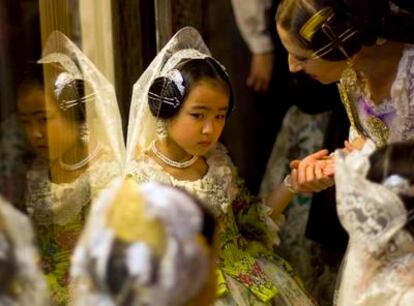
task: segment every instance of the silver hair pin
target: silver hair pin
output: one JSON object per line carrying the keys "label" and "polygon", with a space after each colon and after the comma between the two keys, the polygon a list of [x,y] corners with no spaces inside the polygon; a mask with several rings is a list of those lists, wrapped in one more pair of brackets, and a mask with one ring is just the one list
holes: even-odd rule
{"label": "silver hair pin", "polygon": [[180,92],[181,96],[184,96],[185,90],[184,81],[181,72],[177,69],[173,69],[169,71],[168,71],[166,75],[167,78],[173,81],[176,86]]}
{"label": "silver hair pin", "polygon": [[173,108],[177,108],[180,104],[180,101],[175,97],[171,98],[167,97],[163,97],[157,94],[150,92],[148,92],[148,96],[153,98],[161,100],[162,103],[168,104],[173,106]]}
{"label": "silver hair pin", "polygon": [[[56,79],[54,86],[55,86],[54,92],[56,97],[60,97],[65,86],[66,86],[77,79],[67,72],[61,72]],[[59,107],[64,111],[65,111],[79,104],[80,103],[85,103],[92,100],[95,96],[95,93],[91,93],[80,98],[76,99],[67,100],[63,99],[59,101]]]}
{"label": "silver hair pin", "polygon": [[85,103],[89,101],[94,100],[95,95],[96,94],[92,93],[78,99],[67,100],[63,99],[59,102],[59,105],[62,110],[65,111],[81,103]]}

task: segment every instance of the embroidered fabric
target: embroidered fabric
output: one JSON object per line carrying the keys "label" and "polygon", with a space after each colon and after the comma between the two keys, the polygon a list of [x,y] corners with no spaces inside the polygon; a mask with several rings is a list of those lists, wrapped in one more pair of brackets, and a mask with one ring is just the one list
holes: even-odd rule
{"label": "embroidered fabric", "polygon": [[[197,242],[197,237],[201,232],[203,219],[200,209],[191,197],[176,189],[155,182],[138,185],[132,181],[119,178],[112,183],[111,187],[102,194],[94,204],[84,232],[74,254],[71,271],[75,305],[121,305],[122,292],[131,305],[140,305],[175,306],[183,305],[190,299],[196,295],[205,282],[210,268],[209,256],[203,246]],[[122,263],[117,265],[118,270],[109,270],[110,260],[117,252],[115,244],[120,238],[120,230],[110,223],[110,211],[113,215],[115,205],[129,208],[128,201],[132,201],[134,206],[140,206],[138,213],[132,219],[127,217],[127,222],[135,219],[152,224],[141,232],[140,225],[135,225],[139,234],[127,240],[123,238],[127,248]],[[122,289],[120,294],[116,294],[108,287],[111,278],[119,281]],[[166,237],[152,241],[150,237],[161,228]],[[128,224],[130,231],[134,231],[134,224]],[[125,213],[136,213],[137,208]],[[121,270],[123,265],[127,271]],[[158,254],[157,249],[162,251]]]}
{"label": "embroidered fabric", "polygon": [[70,183],[57,184],[50,181],[48,172],[50,166],[43,160],[39,159],[35,160],[27,175],[26,206],[29,214],[34,222],[39,225],[48,225],[55,224],[63,226],[72,222],[78,218],[82,209],[89,205],[93,197],[110,182],[113,178],[118,176],[120,172],[119,166],[117,162],[113,160],[111,154],[104,148],[102,153],[77,179]]}
{"label": "embroidered fabric", "polygon": [[205,176],[199,180],[193,181],[178,180],[163,170],[164,169],[150,157],[145,157],[139,160],[131,161],[130,168],[126,171],[130,174],[139,182],[144,182],[154,180],[167,184],[183,188],[192,194],[196,195],[205,204],[207,209],[217,217],[219,217],[228,211],[228,209],[237,194],[238,190],[233,179],[233,171],[234,167],[223,145],[219,144],[206,156],[206,159],[209,169]]}
{"label": "embroidered fabric", "polygon": [[[221,253],[219,276],[221,275],[222,283],[219,278],[219,298],[215,305],[222,303],[255,304],[260,300],[263,305],[271,305],[272,301],[284,305],[314,305],[297,284],[289,264],[256,241],[249,244],[239,232],[244,228],[251,229],[252,239],[258,239],[262,230],[264,235],[263,244],[270,241],[270,245],[277,245],[279,241],[278,232],[282,223],[273,222],[269,216],[271,212],[262,202],[252,202],[240,195],[240,189],[234,167],[224,148],[221,144],[217,144],[216,148],[206,156],[209,169],[204,177],[195,181],[178,180],[167,173],[154,161],[148,157],[132,162],[129,171],[130,175],[139,183],[150,181],[156,181],[184,189],[201,199],[203,203],[219,220],[219,237]],[[237,288],[231,285],[236,279],[241,283]],[[268,261],[257,259],[262,256],[272,258]],[[249,212],[257,209],[256,215]],[[262,269],[262,265],[266,266],[266,273]],[[243,296],[236,293],[243,292]],[[263,224],[261,228],[258,224]]]}
{"label": "embroidered fabric", "polygon": [[396,193],[382,185],[371,182],[365,178],[370,166],[368,156],[373,150],[375,146],[369,140],[361,152],[355,151],[347,155],[339,151],[337,152],[335,176],[337,197],[337,209],[340,220],[350,236],[347,253],[344,259],[335,305],[346,306],[379,305],[412,305],[414,301],[413,290],[414,278],[411,271],[414,266],[414,239],[404,228],[407,221],[407,213],[404,205]]}
{"label": "embroidered fabric", "polygon": [[[370,97],[364,96],[362,92],[348,93],[351,98],[351,102],[354,103],[358,116],[365,130],[369,131],[365,117],[372,115],[384,121],[387,125],[389,129],[389,135],[387,143],[409,140],[414,138],[414,45],[406,45],[404,49],[403,54],[399,63],[397,75],[392,85],[390,94],[391,98],[383,101],[379,104],[374,104],[370,99]],[[378,145],[379,141],[374,135],[370,134],[371,138]],[[347,83],[351,81],[343,78],[340,82]]]}
{"label": "embroidered fabric", "polygon": [[[37,263],[38,255],[34,246],[34,239],[33,230],[28,219],[14,208],[2,198],[0,198],[0,275],[1,281],[0,304],[7,306],[21,306],[28,305],[41,306],[49,304],[47,288],[45,280]],[[11,274],[8,280],[9,273]]]}

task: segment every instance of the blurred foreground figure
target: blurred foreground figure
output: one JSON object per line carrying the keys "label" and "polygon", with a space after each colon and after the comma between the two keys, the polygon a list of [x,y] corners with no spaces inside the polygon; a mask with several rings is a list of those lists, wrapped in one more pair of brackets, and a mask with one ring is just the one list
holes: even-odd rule
{"label": "blurred foreground figure", "polygon": [[94,204],[84,232],[74,254],[71,271],[73,294],[76,305],[155,305],[159,306],[210,305],[215,297],[215,256],[214,239],[215,225],[214,218],[202,210],[202,206],[191,196],[184,191],[156,183],[148,183],[140,185],[129,179],[116,179],[108,190],[101,195]]}

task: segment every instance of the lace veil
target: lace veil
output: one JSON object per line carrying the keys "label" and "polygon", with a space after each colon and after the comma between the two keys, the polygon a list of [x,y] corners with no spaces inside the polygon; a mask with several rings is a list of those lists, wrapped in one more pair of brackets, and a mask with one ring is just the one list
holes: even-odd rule
{"label": "lace veil", "polygon": [[[172,187],[153,182],[139,185],[130,179],[118,178],[97,200],[92,207],[92,211],[72,260],[71,275],[75,305],[121,305],[127,298],[131,305],[166,306],[183,305],[200,291],[205,282],[211,266],[210,255],[196,237],[201,233],[203,221],[202,213],[192,197],[185,193]],[[123,254],[120,245],[120,240],[123,246]],[[116,290],[115,282],[120,287]]]}
{"label": "lace veil", "polygon": [[[111,152],[113,159],[119,163],[120,169],[123,169],[125,150],[125,146],[122,133],[122,128],[121,119],[115,93],[113,86],[86,56],[73,42],[62,33],[58,31],[54,31],[49,36],[43,50],[42,58],[38,63],[54,65],[66,72],[73,78],[85,80],[90,84],[94,100],[85,102],[86,110],[86,120],[89,132],[98,142]],[[90,147],[90,152],[94,149]]]}
{"label": "lace veil", "polygon": [[356,150],[346,156],[342,151],[337,151],[335,175],[337,206],[337,212],[342,224],[349,234],[352,243],[358,244],[372,254],[383,251],[389,241],[407,223],[407,212],[403,203],[397,194],[396,191],[387,186],[369,181],[366,176],[370,167],[369,158],[369,154],[373,152],[375,146],[373,142],[367,141],[368,142],[360,152]]}
{"label": "lace veil", "polygon": [[148,106],[148,91],[154,79],[164,75],[184,59],[190,59],[210,57],[211,55],[209,50],[198,31],[191,27],[185,27],[176,33],[158,54],[152,62],[134,85],[129,116],[126,158],[127,168],[131,162],[142,154],[156,137],[157,119],[152,115]]}
{"label": "lace veil", "polygon": [[348,155],[337,150],[335,176],[336,188],[337,210],[340,221],[349,234],[350,238],[347,251],[342,264],[341,271],[338,276],[337,291],[334,305],[411,305],[413,300],[407,304],[401,302],[400,298],[410,292],[407,288],[412,287],[412,279],[410,270],[414,262],[412,251],[414,245],[411,235],[403,229],[407,222],[407,209],[398,195],[408,189],[403,178],[392,175],[387,178],[380,184],[369,181],[366,177],[370,167],[369,156],[375,149],[374,143],[368,140],[362,151],[354,151]]}
{"label": "lace veil", "polygon": [[[28,219],[14,208],[2,198],[0,198],[0,274],[1,280],[0,303],[2,305],[30,305],[39,306],[48,305],[48,299],[46,282],[38,265],[38,255],[35,249],[34,242],[33,230]],[[10,279],[6,278],[10,272]]]}

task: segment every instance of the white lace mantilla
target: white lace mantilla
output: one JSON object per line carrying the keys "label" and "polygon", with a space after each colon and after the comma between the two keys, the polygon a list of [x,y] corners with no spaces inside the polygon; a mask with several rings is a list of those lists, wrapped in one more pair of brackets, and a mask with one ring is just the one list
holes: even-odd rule
{"label": "white lace mantilla", "polygon": [[163,170],[161,166],[152,159],[148,157],[132,162],[128,171],[138,182],[157,181],[166,184],[182,188],[199,198],[216,217],[218,217],[227,212],[228,208],[237,195],[238,189],[234,180],[235,176],[233,172],[234,167],[230,159],[224,146],[219,143],[206,157],[206,161],[209,167],[208,172],[200,179],[194,181],[178,180]]}
{"label": "white lace mantilla", "polygon": [[62,226],[75,220],[79,215],[83,207],[87,205],[100,189],[104,188],[112,179],[120,174],[120,170],[119,163],[113,159],[111,154],[104,150],[101,156],[81,175],[77,179],[70,183],[57,184],[50,181],[48,171],[49,168],[47,163],[39,159],[35,160],[30,171],[27,173],[26,206],[29,214],[36,224],[45,225],[56,224]]}
{"label": "white lace mantilla", "polygon": [[342,274],[340,278],[340,285],[335,305],[342,306],[403,306],[414,305],[414,276],[412,272],[414,268],[414,240],[410,233],[404,229],[407,219],[407,212],[402,201],[393,191],[382,185],[371,182],[365,178],[370,166],[368,156],[374,146],[369,140],[361,152],[355,151],[346,155],[337,150],[336,161],[336,175],[337,205],[338,215],[342,224],[350,236],[347,253],[344,259]]}

